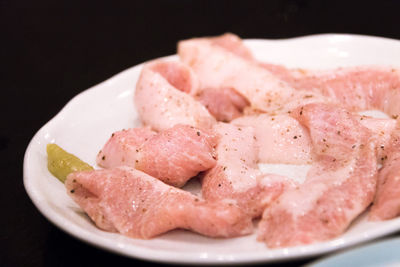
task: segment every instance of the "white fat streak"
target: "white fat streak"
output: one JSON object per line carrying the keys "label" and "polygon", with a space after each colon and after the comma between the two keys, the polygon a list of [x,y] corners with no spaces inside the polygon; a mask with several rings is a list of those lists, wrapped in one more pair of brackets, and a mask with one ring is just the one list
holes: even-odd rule
{"label": "white fat streak", "polygon": [[390,117],[385,113],[379,110],[368,110],[364,111],[358,112],[359,115],[369,116],[375,118],[389,119]]}
{"label": "white fat streak", "polygon": [[271,173],[286,176],[294,181],[304,185],[300,185],[299,190],[295,189],[289,191],[283,195],[280,203],[295,216],[302,216],[311,210],[315,205],[315,201],[321,197],[329,188],[339,186],[349,178],[351,173],[354,171],[353,167],[356,160],[354,159],[344,167],[331,172],[317,173],[311,177],[306,177],[312,165],[300,165],[278,164],[258,164],[263,173]]}
{"label": "white fat streak", "polygon": [[309,164],[303,165],[281,164],[258,164],[259,168],[264,174],[268,174],[270,173],[288,177],[290,179],[298,183],[302,183],[305,181],[307,174],[311,167],[311,165]]}

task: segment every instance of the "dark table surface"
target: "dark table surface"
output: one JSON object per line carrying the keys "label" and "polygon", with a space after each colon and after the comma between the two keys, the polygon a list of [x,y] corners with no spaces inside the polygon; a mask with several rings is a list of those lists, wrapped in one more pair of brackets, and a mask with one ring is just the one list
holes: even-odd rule
{"label": "dark table surface", "polygon": [[[75,95],[123,70],[146,60],[175,53],[176,41],[190,37],[221,34],[225,32],[233,32],[244,38],[284,38],[321,33],[351,33],[381,36],[400,39],[400,2],[395,0],[389,1],[307,1],[182,1],[175,0],[163,1],[131,1],[128,6],[114,2],[105,4],[84,2],[78,4],[71,1],[10,1],[0,0],[1,64],[1,95],[0,110],[1,118],[0,135],[1,189],[0,266],[107,266],[111,263],[115,266],[132,266],[152,264],[106,252],[84,243],[66,234],[50,223],[42,216],[29,199],[23,186],[22,173],[23,156],[28,143],[38,129],[48,121]],[[283,265],[299,266],[313,259],[301,259]]]}

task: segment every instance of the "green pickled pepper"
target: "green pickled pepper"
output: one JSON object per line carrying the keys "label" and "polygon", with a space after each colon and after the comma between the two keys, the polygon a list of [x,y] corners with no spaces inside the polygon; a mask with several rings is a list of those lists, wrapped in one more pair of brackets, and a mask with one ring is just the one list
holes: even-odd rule
{"label": "green pickled pepper", "polygon": [[64,183],[68,174],[76,171],[93,170],[93,167],[78,158],[74,155],[67,152],[57,145],[55,144],[47,144],[48,166],[48,170],[57,178]]}

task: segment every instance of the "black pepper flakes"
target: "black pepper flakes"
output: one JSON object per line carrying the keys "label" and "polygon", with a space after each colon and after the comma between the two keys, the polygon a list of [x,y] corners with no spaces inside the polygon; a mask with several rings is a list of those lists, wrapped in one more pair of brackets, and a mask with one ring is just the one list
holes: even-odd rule
{"label": "black pepper flakes", "polygon": [[197,135],[200,136],[201,135],[199,131],[197,131]]}

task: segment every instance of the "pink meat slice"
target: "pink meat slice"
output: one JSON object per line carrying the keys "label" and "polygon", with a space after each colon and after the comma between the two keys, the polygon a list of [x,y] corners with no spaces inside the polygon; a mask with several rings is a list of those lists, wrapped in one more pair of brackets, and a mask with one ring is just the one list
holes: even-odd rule
{"label": "pink meat slice", "polygon": [[143,127],[141,128],[135,128],[114,132],[104,146],[100,151],[97,156],[97,160],[96,161],[98,165],[104,168],[109,168],[126,165],[133,167],[135,166],[135,162],[137,158],[137,153],[139,148],[142,144],[157,134],[148,127]]}
{"label": "pink meat slice", "polygon": [[391,219],[400,215],[400,130],[396,129],[393,133],[390,143],[385,149],[386,155],[382,157],[383,161],[383,165],[379,172],[377,190],[375,198],[369,214],[369,219],[377,221]]}
{"label": "pink meat slice", "polygon": [[255,115],[243,116],[232,121],[231,124],[242,126],[252,126],[255,130],[256,143],[258,147],[258,162],[263,163],[303,164],[308,164],[312,163],[311,142],[307,129],[291,116],[285,115],[280,115],[272,116],[265,114]]}
{"label": "pink meat slice", "polygon": [[[236,91],[234,88],[224,87],[217,88],[209,87],[203,87],[198,90],[195,98],[202,103],[215,118],[219,121],[228,122],[242,115],[244,108],[249,105],[247,99]],[[200,38],[205,40],[209,40],[213,45],[218,46],[245,59],[252,60],[254,59],[250,51],[243,43],[239,37],[231,33],[227,33],[220,36],[208,38]]]}
{"label": "pink meat slice", "polygon": [[245,107],[249,105],[248,101],[242,96],[233,89],[231,88],[221,88],[217,89],[213,88],[204,88],[196,94],[195,98],[203,104],[208,110],[218,121],[229,122],[234,119],[241,116]]}
{"label": "pink meat slice", "polygon": [[264,211],[259,227],[258,239],[263,241],[271,248],[302,245],[334,238],[344,232],[353,220],[369,206],[373,199],[376,189],[376,179],[377,167],[374,142],[369,130],[360,124],[348,111],[327,104],[309,104],[292,113],[292,115],[308,128],[313,144],[314,152],[318,157],[309,172],[305,182],[297,187],[286,191]]}
{"label": "pink meat slice", "polygon": [[231,237],[249,234],[252,230],[251,220],[238,208],[231,204],[221,203],[209,203],[188,192],[169,186],[158,180],[138,170],[126,166],[117,168],[73,173],[68,176],[65,185],[69,196],[85,211],[98,227],[104,230],[118,232],[129,237],[147,239],[177,228],[186,229],[211,237]]}
{"label": "pink meat slice", "polygon": [[231,88],[235,90],[249,101],[252,109],[270,113],[285,113],[295,108],[301,104],[309,103],[319,101],[328,101],[326,98],[315,92],[296,90],[287,83],[277,77],[257,62],[235,54],[221,46],[213,44],[212,40],[199,38],[201,39],[192,39],[179,42],[178,47],[178,53],[182,61],[190,66],[197,75],[201,88]]}
{"label": "pink meat slice", "polygon": [[178,124],[171,128],[163,131],[154,136],[142,145],[137,151],[135,168],[140,170],[170,185],[181,187],[191,178],[195,176],[200,172],[210,169],[216,165],[215,147],[217,142],[216,136],[192,126]]}
{"label": "pink meat slice", "polygon": [[215,122],[215,120],[201,103],[195,100],[191,95],[197,91],[198,85],[197,78],[188,66],[180,62],[172,61],[156,60],[144,65],[140,76],[136,85],[134,100],[139,116],[143,124],[149,126],[154,130],[158,131],[170,128],[176,124],[185,124],[204,129],[211,128]]}
{"label": "pink meat slice", "polygon": [[389,115],[397,117],[400,113],[400,109],[397,104],[400,99],[399,88],[400,90],[400,71],[394,68],[380,67],[352,67],[348,68],[343,68],[330,71],[310,72],[306,72],[307,74],[300,78],[295,80],[292,84],[295,88],[302,89],[316,89],[326,96],[337,99],[346,107],[353,110],[362,110],[374,108],[380,109]]}
{"label": "pink meat slice", "polygon": [[400,70],[396,68],[376,66],[362,66],[342,68],[332,70],[320,71],[316,71],[301,69],[288,69],[283,66],[279,65],[264,63],[260,63],[260,65],[293,87],[299,90],[309,90],[313,92],[317,91],[327,97],[335,99],[344,106],[349,109],[356,111],[370,109],[378,109],[395,118],[400,115],[400,108],[398,104],[400,97],[399,88],[400,90]]}
{"label": "pink meat slice", "polygon": [[220,139],[217,148],[217,166],[206,172],[202,180],[202,194],[205,199],[211,201],[227,201],[236,204],[244,210],[252,218],[260,216],[263,209],[273,200],[282,193],[287,183],[284,179],[280,179],[275,175],[263,175],[259,170],[257,164],[258,149],[255,141],[254,130],[250,127],[240,127],[224,123],[218,123],[214,128]]}
{"label": "pink meat slice", "polygon": [[[265,114],[258,114],[239,117],[230,123],[240,126],[250,126],[255,129],[256,143],[259,148],[258,162],[263,163],[304,164],[311,164],[313,160],[312,143],[307,129],[294,118],[287,115],[280,115],[272,116]],[[388,144],[392,133],[396,127],[396,120],[392,119],[374,118],[363,115],[353,115],[364,126],[370,130],[373,135],[377,145],[377,158],[380,163],[386,156],[385,148]]]}

